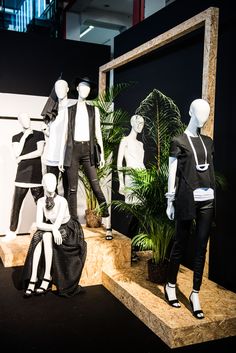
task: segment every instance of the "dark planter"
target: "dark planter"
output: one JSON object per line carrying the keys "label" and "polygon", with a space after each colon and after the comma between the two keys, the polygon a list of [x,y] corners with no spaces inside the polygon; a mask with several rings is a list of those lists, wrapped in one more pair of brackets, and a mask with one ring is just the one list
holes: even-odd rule
{"label": "dark planter", "polygon": [[148,279],[152,282],[159,284],[163,284],[166,283],[167,279],[168,261],[169,260],[165,260],[162,262],[157,264],[152,261],[152,259],[150,259],[147,261],[148,267]]}

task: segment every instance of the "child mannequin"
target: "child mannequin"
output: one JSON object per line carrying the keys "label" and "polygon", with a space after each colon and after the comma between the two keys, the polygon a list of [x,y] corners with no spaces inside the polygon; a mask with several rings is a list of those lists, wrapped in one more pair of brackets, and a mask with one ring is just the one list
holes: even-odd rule
{"label": "child mannequin", "polygon": [[189,299],[193,314],[198,319],[204,319],[204,314],[200,305],[199,294],[202,278],[205,260],[205,254],[214,213],[214,192],[215,188],[213,162],[213,142],[210,137],[199,134],[199,129],[203,127],[209,117],[210,109],[208,102],[202,99],[196,99],[191,103],[189,113],[191,118],[187,127],[183,134],[173,138],[170,150],[169,165],[168,191],[166,195],[167,199],[167,215],[170,220],[176,219],[176,232],[173,246],[171,251],[167,283],[165,286],[165,295],[169,304],[176,308],[180,308],[180,304],[176,296],[176,285],[177,275],[187,238],[189,234],[193,219],[196,221],[195,250],[193,270],[193,289],[190,295]]}
{"label": "child mannequin", "polygon": [[[23,271],[23,276],[24,284],[28,285],[23,297],[28,298],[34,294],[39,295],[46,294],[50,287],[51,282],[55,284],[59,295],[68,297],[79,293],[80,289],[78,285],[82,270],[84,265],[86,254],[86,245],[82,228],[77,220],[73,220],[70,216],[67,202],[65,198],[55,193],[57,181],[55,175],[51,173],[48,173],[43,176],[43,184],[45,196],[39,199],[37,205],[37,215],[36,222],[37,230],[32,238],[29,248]],[[39,281],[39,287],[35,288]]]}
{"label": "child mannequin", "polygon": [[43,196],[43,188],[41,183],[42,175],[41,157],[43,153],[45,142],[44,134],[40,131],[32,130],[30,117],[28,113],[19,113],[18,120],[23,131],[12,137],[12,145],[17,164],[17,171],[15,181],[15,187],[10,223],[10,229],[6,232],[6,236],[0,241],[7,242],[16,238],[16,232],[19,220],[19,216],[22,204],[29,189],[30,190],[36,204],[39,198]]}

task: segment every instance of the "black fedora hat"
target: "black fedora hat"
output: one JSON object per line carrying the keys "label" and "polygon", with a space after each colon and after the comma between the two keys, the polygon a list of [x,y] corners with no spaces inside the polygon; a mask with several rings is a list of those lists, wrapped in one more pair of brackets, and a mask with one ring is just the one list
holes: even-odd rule
{"label": "black fedora hat", "polygon": [[95,81],[91,80],[88,76],[83,76],[85,77],[76,77],[75,80],[75,86],[77,87],[79,83],[82,83],[83,82],[88,84],[92,87],[90,88],[94,88],[98,86],[97,85]]}

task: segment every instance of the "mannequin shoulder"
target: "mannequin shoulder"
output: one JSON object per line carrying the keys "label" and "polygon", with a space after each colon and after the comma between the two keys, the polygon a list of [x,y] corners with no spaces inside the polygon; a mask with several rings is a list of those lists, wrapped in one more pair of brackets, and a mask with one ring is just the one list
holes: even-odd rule
{"label": "mannequin shoulder", "polygon": [[200,135],[204,141],[208,141],[209,143],[213,143],[213,140],[210,136],[201,134]]}

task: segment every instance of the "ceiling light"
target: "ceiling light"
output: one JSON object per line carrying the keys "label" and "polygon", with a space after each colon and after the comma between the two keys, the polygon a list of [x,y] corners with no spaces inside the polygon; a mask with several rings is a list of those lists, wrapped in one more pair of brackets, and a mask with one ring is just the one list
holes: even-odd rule
{"label": "ceiling light", "polygon": [[81,38],[93,29],[94,29],[94,26],[90,25],[89,27],[80,34],[80,38]]}

